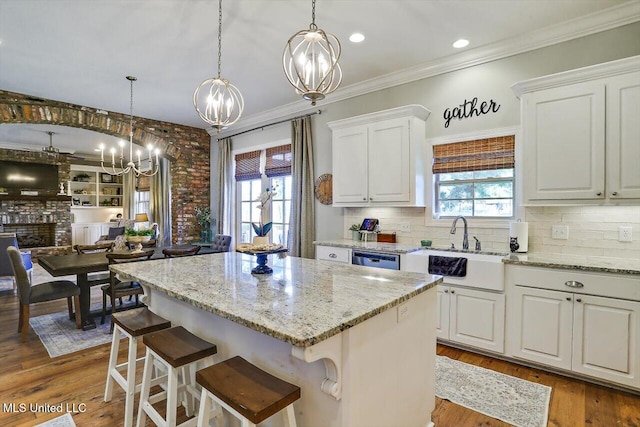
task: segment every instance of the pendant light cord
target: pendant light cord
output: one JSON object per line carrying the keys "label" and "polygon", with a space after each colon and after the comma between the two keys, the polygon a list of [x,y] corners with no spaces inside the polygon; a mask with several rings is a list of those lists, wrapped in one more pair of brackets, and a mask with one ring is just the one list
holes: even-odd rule
{"label": "pendant light cord", "polygon": [[219,6],[218,39],[218,79],[222,78],[221,77],[221,43],[222,21],[222,0],[219,0]]}
{"label": "pendant light cord", "polygon": [[310,25],[310,29],[315,30],[317,30],[317,27],[315,23],[315,6],[316,0],[312,0],[312,22]]}

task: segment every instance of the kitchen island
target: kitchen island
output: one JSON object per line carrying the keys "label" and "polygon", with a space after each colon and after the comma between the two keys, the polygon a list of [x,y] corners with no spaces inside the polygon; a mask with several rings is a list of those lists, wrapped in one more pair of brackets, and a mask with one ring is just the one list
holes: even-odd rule
{"label": "kitchen island", "polygon": [[[237,253],[222,253],[194,257],[176,258],[110,266],[123,278],[138,280],[145,290],[144,301],[153,311],[218,346],[217,362],[238,354],[269,372],[302,388],[302,397],[294,406],[299,426],[338,427],[408,426],[421,427],[431,425],[431,413],[435,405],[435,359],[436,285],[442,281],[440,276],[386,270],[290,257],[280,259],[272,256],[268,263],[275,270],[269,275],[252,275],[251,270],[255,264],[254,256]],[[280,417],[272,417],[264,425],[282,425]]]}

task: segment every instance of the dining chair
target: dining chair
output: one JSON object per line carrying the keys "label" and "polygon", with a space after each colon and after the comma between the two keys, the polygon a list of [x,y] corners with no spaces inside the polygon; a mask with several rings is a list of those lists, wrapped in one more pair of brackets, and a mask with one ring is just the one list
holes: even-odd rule
{"label": "dining chair", "polygon": [[227,235],[219,234],[215,234],[213,241],[210,246],[213,251],[220,252],[229,252],[231,243],[231,236]]}
{"label": "dining chair", "polygon": [[[13,290],[16,291],[16,281],[11,263],[6,251],[9,246],[18,247],[17,237],[16,233],[0,233],[0,278],[5,277],[11,277],[13,284]],[[32,277],[33,266],[30,254],[25,252],[20,252],[26,270],[30,281]]]}
{"label": "dining chair", "polygon": [[[74,245],[73,248],[77,253],[81,255],[86,254],[104,252],[111,252],[114,246],[114,242],[106,242],[97,244],[89,245]],[[90,286],[95,286],[97,285],[110,283],[110,277],[109,273],[105,272],[97,272],[93,273],[87,273],[87,279]]]}
{"label": "dining chair", "polygon": [[73,319],[74,314],[73,310],[74,304],[76,313],[75,318],[76,326],[79,330],[81,326],[80,305],[79,301],[80,289],[74,282],[63,280],[54,281],[33,285],[32,284],[22,260],[22,256],[17,248],[13,246],[9,246],[6,251],[11,261],[13,271],[17,284],[18,297],[20,305],[19,310],[18,331],[22,336],[22,341],[25,342],[27,338],[29,329],[30,305],[36,303],[66,298],[68,303],[69,318]]}
{"label": "dining chair", "polygon": [[[135,296],[135,306],[139,306],[139,301],[138,296],[144,293],[142,288],[138,282],[132,281],[120,281],[114,271],[109,271],[110,279],[109,284],[102,286],[101,289],[103,294],[101,323],[104,324],[106,317],[106,310],[107,296],[109,297],[111,306],[111,312],[115,313],[117,310],[115,303],[116,299],[120,299],[125,296]],[[148,249],[141,252],[110,252],[106,254],[110,266],[118,263],[135,262],[149,260],[154,253],[154,249]],[[113,332],[113,324],[112,322],[110,331]],[[122,301],[120,305],[122,308]]]}
{"label": "dining chair", "polygon": [[192,245],[194,246],[178,247],[166,248],[162,250],[162,252],[165,258],[181,257],[188,256],[196,255],[200,251],[201,247],[200,246]]}

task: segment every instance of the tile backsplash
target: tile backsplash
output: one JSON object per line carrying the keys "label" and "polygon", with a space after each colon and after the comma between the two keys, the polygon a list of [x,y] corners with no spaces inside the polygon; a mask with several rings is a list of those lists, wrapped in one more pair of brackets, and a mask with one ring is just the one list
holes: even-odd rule
{"label": "tile backsplash", "polygon": [[[544,253],[557,253],[590,256],[601,256],[640,259],[640,206],[557,206],[552,207],[525,207],[525,219],[529,224],[529,252]],[[360,224],[365,217],[379,218],[382,232],[396,232],[398,243],[409,244],[417,244],[424,239],[432,240],[434,246],[449,246],[453,243],[460,248],[462,243],[462,222],[458,222],[458,232],[454,235],[449,234],[451,223],[447,222],[437,226],[425,225],[425,208],[344,208],[344,238],[351,238],[351,233],[347,230],[351,224]],[[508,239],[509,233],[508,226],[498,227],[474,227],[473,220],[469,220],[469,244],[473,249],[475,235],[482,243],[482,249],[509,252]],[[563,225],[569,227],[568,240],[551,239],[551,230],[553,225]],[[620,226],[632,226],[633,242],[618,242],[618,230]],[[409,224],[410,231],[400,231],[403,224]]]}

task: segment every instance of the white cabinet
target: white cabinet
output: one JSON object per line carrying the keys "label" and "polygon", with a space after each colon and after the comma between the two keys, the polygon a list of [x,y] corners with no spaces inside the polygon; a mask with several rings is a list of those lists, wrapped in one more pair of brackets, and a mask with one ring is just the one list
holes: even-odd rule
{"label": "white cabinet", "polygon": [[68,195],[72,196],[72,207],[118,207],[122,206],[123,189],[121,177],[112,176],[106,173],[102,172],[100,168],[89,166],[75,165],[71,165],[71,180],[67,182],[67,191]]}
{"label": "white cabinet", "polygon": [[493,292],[443,285],[438,285],[438,291],[437,306],[438,310],[436,331],[439,339],[467,345],[498,353],[504,353],[505,294]]}
{"label": "white cabinet", "polygon": [[351,249],[347,248],[340,247],[324,246],[316,246],[316,259],[320,260],[324,260],[351,264]]}
{"label": "white cabinet", "polygon": [[88,245],[93,244],[98,240],[103,233],[102,224],[72,224],[72,244]]}
{"label": "white cabinet", "polygon": [[[555,270],[530,268],[518,266],[507,266],[508,286],[508,330],[507,334],[508,352],[511,356],[640,389],[640,346],[638,336],[640,332],[640,303],[638,299],[638,280],[614,275],[582,273],[571,270]],[[626,297],[625,299],[599,296],[599,294]],[[562,291],[563,287],[570,291]]]}
{"label": "white cabinet", "polygon": [[521,116],[524,139],[523,156],[523,187],[525,203],[534,204],[577,203],[585,202],[616,203],[624,199],[640,198],[640,174],[637,170],[637,165],[640,160],[640,123],[637,119],[640,113],[640,56],[621,60],[539,78],[515,84],[513,90],[521,99]]}
{"label": "white cabinet", "polygon": [[425,121],[430,112],[422,106],[412,105],[331,122],[327,124],[332,130],[333,206],[425,206],[425,169],[426,165],[425,140]]}

